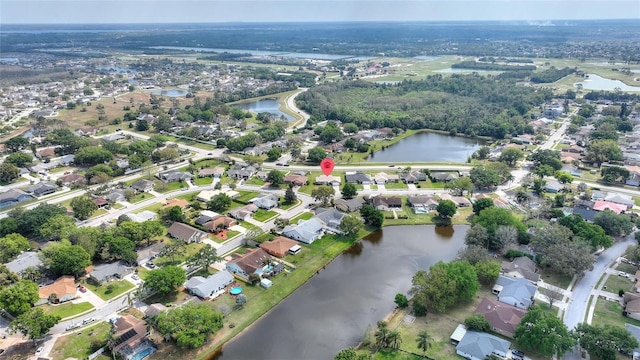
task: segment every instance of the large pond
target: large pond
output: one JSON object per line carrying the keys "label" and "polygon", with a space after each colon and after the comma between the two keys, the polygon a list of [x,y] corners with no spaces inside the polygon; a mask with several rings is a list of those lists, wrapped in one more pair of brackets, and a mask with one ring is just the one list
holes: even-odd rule
{"label": "large pond", "polygon": [[468,157],[472,155],[481,145],[477,140],[462,137],[445,135],[431,132],[421,132],[403,139],[391,146],[383,150],[375,152],[369,159],[370,161],[381,162],[466,162]]}
{"label": "large pond", "polygon": [[614,80],[606,78],[593,74],[587,74],[588,78],[583,81],[575,83],[574,87],[581,83],[584,90],[597,90],[614,91],[617,87],[622,91],[629,91],[631,92],[640,91],[640,87],[634,86],[630,86],[626,84],[619,80]]}
{"label": "large pond", "polygon": [[170,97],[177,97],[186,96],[189,92],[185,90],[171,89],[169,90],[161,90],[153,91],[152,94]]}
{"label": "large pond", "polygon": [[210,358],[218,360],[250,360],[254,359],[305,360],[329,360],[342,348],[358,345],[367,327],[386,317],[394,308],[393,300],[396,293],[406,293],[411,285],[411,278],[418,269],[427,269],[440,260],[447,262],[455,258],[458,251],[464,244],[464,236],[469,226],[438,227],[425,225],[388,227],[369,236],[337,258],[322,271],[288,297],[239,336],[224,346],[222,353]]}
{"label": "large pond", "polygon": [[289,121],[295,120],[294,117],[285,113],[280,110],[280,104],[276,100],[272,99],[265,99],[256,101],[234,105],[234,106],[244,110],[253,112],[257,114],[264,112],[270,113],[276,115],[279,119],[279,117],[283,116]]}

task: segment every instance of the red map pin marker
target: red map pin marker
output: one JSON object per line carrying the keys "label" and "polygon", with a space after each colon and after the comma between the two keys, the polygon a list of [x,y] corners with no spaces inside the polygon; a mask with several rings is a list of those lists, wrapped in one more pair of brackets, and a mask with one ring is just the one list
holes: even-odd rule
{"label": "red map pin marker", "polygon": [[326,158],[321,161],[320,166],[323,172],[326,176],[329,176],[334,168],[334,164],[333,160],[329,158]]}

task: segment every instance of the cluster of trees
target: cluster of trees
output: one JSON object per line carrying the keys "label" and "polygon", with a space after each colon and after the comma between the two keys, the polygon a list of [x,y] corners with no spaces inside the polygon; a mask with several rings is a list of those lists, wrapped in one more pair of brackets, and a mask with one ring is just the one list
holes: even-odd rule
{"label": "cluster of trees", "polygon": [[532,74],[529,80],[534,83],[552,83],[561,79],[566,76],[567,76],[576,72],[576,69],[566,67],[562,69],[558,69],[553,66],[549,67],[551,68]]}
{"label": "cluster of trees", "polygon": [[480,70],[497,71],[532,71],[536,70],[536,65],[515,65],[501,64],[482,62],[478,62],[471,60],[468,61],[464,61],[457,63],[451,65],[451,68],[468,69]]}
{"label": "cluster of trees", "polygon": [[368,204],[364,204],[360,210],[360,214],[364,221],[364,223],[375,228],[379,228],[382,227],[384,220],[384,215],[382,211],[375,208]]}
{"label": "cluster of trees", "polygon": [[204,345],[209,335],[214,334],[223,327],[223,318],[221,314],[214,310],[207,303],[188,303],[182,306],[174,308],[160,314],[150,321],[153,327],[168,340],[173,340],[180,348],[196,348]]}
{"label": "cluster of trees", "polygon": [[467,301],[473,298],[480,286],[476,269],[468,262],[463,260],[446,263],[440,262],[430,267],[429,272],[420,269],[414,276],[412,280],[412,287],[408,293],[413,296],[413,309],[416,315],[421,316],[425,316],[427,311],[435,311],[443,313],[454,304]]}
{"label": "cluster of trees", "polygon": [[513,179],[509,166],[502,162],[493,162],[485,165],[479,165],[475,166],[471,169],[469,177],[474,186],[478,189],[489,189]]}
{"label": "cluster of trees", "polygon": [[313,115],[313,121],[333,120],[354,124],[360,129],[387,127],[405,129],[416,129],[431,128],[455,133],[464,131],[469,136],[479,135],[504,138],[506,134],[521,134],[532,131],[523,116],[532,108],[538,106],[553,96],[550,90],[537,91],[531,88],[515,86],[515,79],[505,79],[475,75],[458,75],[448,76],[432,75],[423,80],[413,81],[406,80],[397,85],[374,84],[362,81],[341,82],[317,86],[298,96],[297,101],[300,107]]}

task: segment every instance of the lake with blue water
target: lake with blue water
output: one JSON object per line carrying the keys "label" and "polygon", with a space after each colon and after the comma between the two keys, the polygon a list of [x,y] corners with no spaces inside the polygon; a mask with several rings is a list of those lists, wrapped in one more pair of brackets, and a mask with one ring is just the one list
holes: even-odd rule
{"label": "lake with blue water", "polygon": [[393,301],[396,293],[407,293],[411,286],[411,280],[416,271],[422,269],[426,270],[439,261],[452,261],[464,244],[465,235],[469,227],[465,225],[438,227],[431,225],[397,226],[387,227],[371,234],[336,258],[321,271],[233,340],[227,343],[220,352],[214,354],[207,360],[252,360],[257,359],[300,360],[331,360],[340,349],[359,344],[368,326],[373,326],[396,308]]}
{"label": "lake with blue water", "polygon": [[405,138],[383,150],[375,152],[369,159],[369,161],[378,162],[454,162],[464,163],[482,144],[479,140],[430,132],[420,132]]}
{"label": "lake with blue water", "polygon": [[279,117],[283,116],[289,121],[293,121],[296,119],[294,117],[285,113],[280,110],[280,104],[276,100],[272,99],[263,99],[261,100],[234,105],[232,105],[246,111],[250,111],[256,113],[256,114],[264,112],[273,114]]}
{"label": "lake with blue water", "polygon": [[157,95],[172,97],[177,97],[186,96],[189,92],[185,90],[169,89],[171,90],[161,90],[153,91],[152,94]]}
{"label": "lake with blue water", "polygon": [[575,83],[574,86],[581,84],[583,90],[597,90],[614,91],[617,87],[622,91],[636,92],[640,91],[640,86],[630,86],[626,84],[619,80],[614,80],[606,78],[593,74],[587,74],[588,78],[580,82]]}

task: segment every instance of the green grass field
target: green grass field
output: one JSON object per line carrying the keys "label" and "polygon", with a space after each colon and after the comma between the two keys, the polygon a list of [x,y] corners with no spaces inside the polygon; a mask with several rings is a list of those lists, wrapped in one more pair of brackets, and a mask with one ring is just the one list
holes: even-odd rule
{"label": "green grass field", "polygon": [[58,305],[44,305],[41,307],[45,313],[59,316],[63,319],[75,316],[89,310],[93,309],[94,307],[91,303],[87,302],[83,302],[79,303],[66,303]]}
{"label": "green grass field", "polygon": [[310,212],[304,212],[300,214],[292,218],[291,218],[289,222],[292,224],[297,224],[299,220],[307,220],[311,218],[314,214]]}
{"label": "green grass field", "polygon": [[274,211],[268,211],[263,209],[259,209],[254,213],[253,218],[258,221],[264,222],[274,217],[278,216],[278,213]]}
{"label": "green grass field", "polygon": [[116,297],[120,295],[129,290],[134,288],[134,285],[130,282],[126,280],[122,280],[118,281],[114,281],[106,283],[100,285],[96,285],[91,283],[86,283],[85,286],[105,301]]}
{"label": "green grass field", "polygon": [[[107,337],[111,327],[108,322],[101,322],[84,330],[77,332],[58,338],[50,354],[53,359],[67,359],[72,358],[81,359],[85,359],[92,353],[105,345],[107,341]],[[100,360],[107,360],[112,358],[106,352],[95,359]]]}

